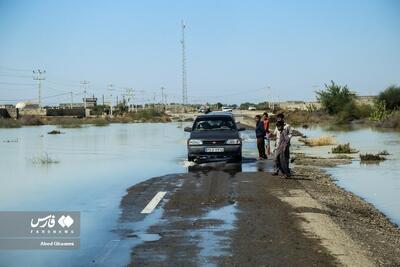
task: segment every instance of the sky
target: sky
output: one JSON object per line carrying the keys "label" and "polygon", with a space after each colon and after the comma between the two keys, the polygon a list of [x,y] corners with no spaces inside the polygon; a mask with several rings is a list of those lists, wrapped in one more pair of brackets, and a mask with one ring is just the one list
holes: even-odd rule
{"label": "sky", "polygon": [[186,21],[186,46],[188,98],[191,103],[219,102],[228,103],[297,100],[315,101],[315,91],[322,88],[332,80],[341,85],[346,85],[360,95],[373,95],[390,85],[400,83],[400,0],[368,0],[350,1],[346,0],[262,1],[209,0],[197,1],[137,1],[17,0],[0,0],[0,103],[14,103],[37,98],[37,81],[33,81],[32,70],[46,70],[42,93],[43,100],[47,105],[70,101],[70,90],[77,102],[82,96],[83,89],[80,82],[84,80],[89,81],[88,92],[100,98],[104,94],[106,99],[120,97],[128,87],[134,89],[135,101],[161,101],[160,87],[164,87],[168,102],[182,102],[182,85],[181,19]]}

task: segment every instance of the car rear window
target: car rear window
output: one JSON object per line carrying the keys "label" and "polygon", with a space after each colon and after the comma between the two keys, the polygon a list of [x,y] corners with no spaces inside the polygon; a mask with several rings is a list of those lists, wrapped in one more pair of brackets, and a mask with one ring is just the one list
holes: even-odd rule
{"label": "car rear window", "polygon": [[193,129],[194,131],[215,130],[236,130],[236,126],[234,121],[230,118],[206,118],[202,119],[197,119],[194,124]]}

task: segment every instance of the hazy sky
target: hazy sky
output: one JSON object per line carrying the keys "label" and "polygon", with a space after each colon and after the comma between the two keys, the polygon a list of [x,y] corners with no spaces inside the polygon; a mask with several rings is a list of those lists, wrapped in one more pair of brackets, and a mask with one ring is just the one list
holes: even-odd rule
{"label": "hazy sky", "polygon": [[181,101],[181,33],[180,22],[183,17],[186,23],[188,93],[190,102],[219,101],[233,103],[248,101],[283,100],[314,99],[316,89],[331,80],[347,85],[361,95],[375,94],[391,84],[400,84],[400,1],[395,0],[357,1],[340,0],[324,1],[177,1],[44,1],[0,0],[0,103],[37,98],[37,92],[31,69],[46,69],[46,79],[43,84],[45,103],[55,103],[70,100],[68,95],[55,96],[68,91],[74,91],[76,99],[80,98],[81,89],[79,83],[82,79],[90,81],[90,92],[100,97],[104,93],[108,98],[107,84],[114,83],[113,95],[121,94],[124,88],[133,88],[142,99],[160,98],[160,87],[165,86],[169,101]]}

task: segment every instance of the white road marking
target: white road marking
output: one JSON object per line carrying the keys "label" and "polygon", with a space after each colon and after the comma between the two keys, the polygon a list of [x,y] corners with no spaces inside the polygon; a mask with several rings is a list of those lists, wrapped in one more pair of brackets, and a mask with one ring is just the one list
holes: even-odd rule
{"label": "white road marking", "polygon": [[155,209],[159,202],[160,202],[167,192],[163,191],[161,191],[157,193],[153,198],[141,212],[143,214],[148,214],[152,212]]}

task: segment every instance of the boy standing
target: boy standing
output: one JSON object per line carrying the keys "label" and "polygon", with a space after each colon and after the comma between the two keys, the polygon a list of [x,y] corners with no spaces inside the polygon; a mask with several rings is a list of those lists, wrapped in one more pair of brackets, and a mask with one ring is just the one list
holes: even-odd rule
{"label": "boy standing", "polygon": [[263,117],[264,128],[266,133],[265,136],[266,152],[266,156],[269,157],[270,155],[270,139],[269,134],[270,136],[269,123],[269,117],[267,112],[264,112]]}
{"label": "boy standing", "polygon": [[265,140],[264,142],[265,134],[265,130],[263,120],[262,122],[261,117],[260,115],[256,115],[255,118],[256,123],[256,127],[255,131],[257,140],[257,146],[259,154],[259,160],[264,159],[266,158],[265,151]]}

